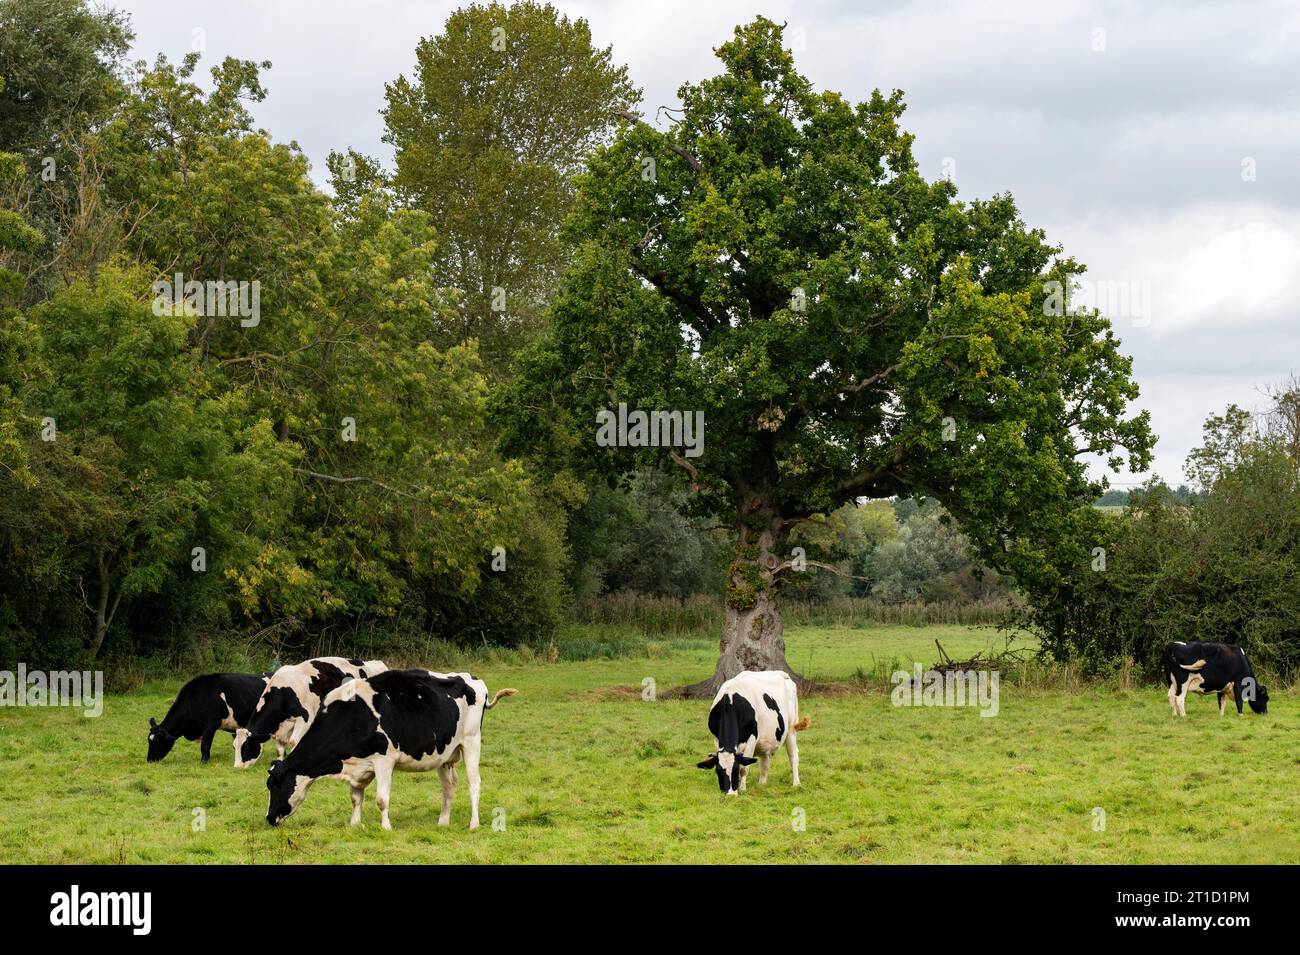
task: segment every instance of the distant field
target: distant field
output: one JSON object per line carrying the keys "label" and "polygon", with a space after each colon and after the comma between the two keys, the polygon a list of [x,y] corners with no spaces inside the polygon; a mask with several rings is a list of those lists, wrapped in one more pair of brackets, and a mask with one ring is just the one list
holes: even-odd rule
{"label": "distant field", "polygon": [[[774,758],[770,784],[723,802],[712,776],[693,768],[710,746],[704,702],[644,702],[628,689],[651,677],[661,690],[706,675],[714,650],[700,641],[659,646],[652,657],[474,668],[490,687],[515,686],[521,693],[487,715],[480,830],[470,834],[463,777],[449,829],[436,827],[438,776],[399,774],[393,783],[392,832],[382,832],[369,790],[360,828],[349,829],[346,788],[333,780],[317,782],[303,807],[278,830],[264,823],[266,760],[249,770],[233,770],[229,735],[219,735],[211,764],[200,765],[196,744],[181,742],[161,765],[144,762],[147,717],[161,718],[179,682],[107,699],[103,716],[95,720],[61,709],[0,709],[0,860],[7,863],[576,862],[1298,863],[1300,853],[1300,698],[1276,689],[1269,716],[1219,717],[1212,697],[1189,699],[1187,720],[1173,719],[1161,690],[1028,690],[1004,683],[997,717],[981,717],[976,709],[893,707],[885,689],[806,699],[801,707],[814,723],[800,738],[802,788],[792,789],[784,753]],[[1002,643],[994,631],[951,627],[794,630],[787,632],[791,665],[817,677],[844,680],[914,661],[934,663],[936,636],[954,658]]]}

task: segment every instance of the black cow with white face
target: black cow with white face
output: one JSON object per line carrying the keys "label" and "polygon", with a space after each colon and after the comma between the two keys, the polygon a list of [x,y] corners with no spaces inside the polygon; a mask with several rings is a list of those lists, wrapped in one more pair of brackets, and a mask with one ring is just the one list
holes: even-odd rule
{"label": "black cow with white face", "polygon": [[201,762],[209,761],[212,742],[217,731],[222,730],[233,733],[247,724],[268,681],[269,674],[216,673],[196,677],[183,686],[161,724],[151,717],[149,723],[147,762],[159,762],[169,753],[178,739],[200,740]]}
{"label": "black cow with white face", "polygon": [[799,718],[796,683],[783,671],[744,671],[720,686],[710,711],[708,725],[716,741],[716,749],[697,768],[715,770],[721,792],[725,795],[735,795],[746,790],[748,767],[757,761],[760,765],[760,784],[766,784],[772,753],[784,745],[791,761],[793,786],[800,786],[798,753],[796,734],[810,726],[811,717]]}
{"label": "black cow with white face", "polygon": [[321,710],[289,756],[273,763],[266,782],[270,795],[266,821],[276,826],[300,806],[311,784],[322,778],[342,779],[350,785],[352,805],[351,825],[359,824],[365,788],[372,780],[376,782],[376,801],[383,829],[392,829],[388,813],[393,770],[420,772],[437,769],[441,778],[442,804],[438,825],[448,825],[456,780],[454,765],[464,758],[471,803],[470,830],[479,826],[481,728],[485,711],[495,706],[501,697],[515,695],[516,689],[502,689],[488,702],[486,684],[467,673],[445,674],[413,669],[392,670],[347,684],[329,693]]}
{"label": "black cow with white face", "polygon": [[321,657],[298,664],[281,666],[272,676],[261,696],[247,725],[236,732],[234,743],[234,765],[238,768],[248,767],[256,762],[265,743],[274,739],[280,758],[301,739],[329,693],[349,680],[366,678],[388,670],[383,661],[366,661],[336,657]]}
{"label": "black cow with white face", "polygon": [[1258,714],[1267,713],[1268,691],[1257,683],[1253,669],[1244,651],[1239,646],[1210,642],[1176,642],[1167,646],[1162,657],[1164,675],[1169,684],[1168,698],[1173,714],[1185,717],[1186,692],[1217,693],[1220,715],[1224,713],[1227,700],[1233,699],[1239,716],[1243,715],[1243,702],[1248,702],[1252,711]]}

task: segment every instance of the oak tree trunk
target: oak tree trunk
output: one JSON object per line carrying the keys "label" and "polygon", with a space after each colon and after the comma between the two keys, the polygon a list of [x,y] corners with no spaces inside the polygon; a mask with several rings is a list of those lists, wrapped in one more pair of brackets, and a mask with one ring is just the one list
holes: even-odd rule
{"label": "oak tree trunk", "polygon": [[737,529],[737,540],[727,582],[725,615],[718,662],[710,679],[682,688],[682,695],[689,698],[712,699],[722,683],[743,671],[782,670],[798,680],[802,680],[787,664],[779,602],[780,577],[783,560],[777,551],[783,523],[770,509],[756,507],[757,513],[743,518]]}

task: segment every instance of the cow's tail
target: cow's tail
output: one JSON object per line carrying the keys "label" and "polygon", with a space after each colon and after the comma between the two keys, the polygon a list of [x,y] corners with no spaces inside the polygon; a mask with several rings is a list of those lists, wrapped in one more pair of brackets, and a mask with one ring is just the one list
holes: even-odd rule
{"label": "cow's tail", "polygon": [[806,730],[810,726],[812,721],[811,716],[805,715],[790,727],[793,730],[799,732]]}
{"label": "cow's tail", "polygon": [[1185,664],[1181,665],[1182,669],[1190,671],[1198,671],[1202,669],[1207,665],[1207,661],[1204,659],[1199,659],[1194,663],[1189,665]]}
{"label": "cow's tail", "polygon": [[497,705],[499,699],[506,697],[517,695],[518,690],[514,688],[502,688],[493,695],[490,701],[485,704],[485,709],[490,709]]}

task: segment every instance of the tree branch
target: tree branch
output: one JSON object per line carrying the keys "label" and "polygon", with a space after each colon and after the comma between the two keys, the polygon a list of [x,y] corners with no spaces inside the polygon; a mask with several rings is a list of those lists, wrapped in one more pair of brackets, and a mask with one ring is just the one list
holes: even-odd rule
{"label": "tree branch", "polygon": [[[703,168],[697,159],[681,146],[668,141],[667,146],[685,161],[694,174],[702,173]],[[631,123],[644,126],[659,135],[664,135],[652,126],[641,117],[629,111],[619,110],[615,114]]]}
{"label": "tree branch", "polygon": [[853,493],[868,487],[903,463],[907,456],[905,448],[899,447],[895,452],[891,461],[870,470],[839,481],[836,486],[836,491]]}
{"label": "tree branch", "polygon": [[340,477],[302,468],[295,467],[291,469],[296,473],[329,482],[342,484],[365,483],[372,484],[392,493],[413,500],[417,499],[415,495],[402,491],[375,479],[364,476]]}

